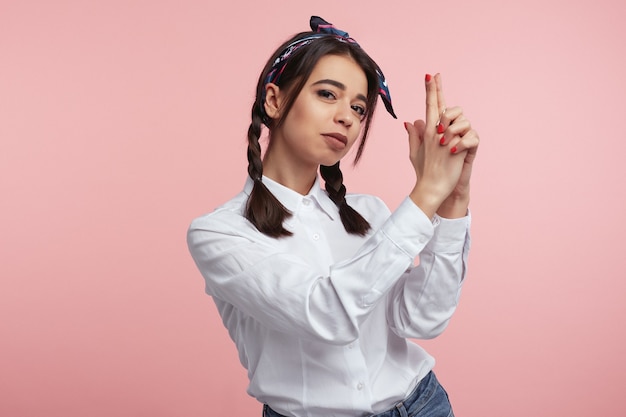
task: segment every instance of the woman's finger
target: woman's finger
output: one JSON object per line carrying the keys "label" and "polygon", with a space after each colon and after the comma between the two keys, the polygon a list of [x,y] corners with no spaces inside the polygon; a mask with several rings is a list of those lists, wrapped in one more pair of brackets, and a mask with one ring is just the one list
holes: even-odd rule
{"label": "woman's finger", "polygon": [[445,112],[441,115],[440,120],[441,125],[445,128],[454,123],[459,118],[463,117],[463,109],[457,105],[453,107],[445,108]]}
{"label": "woman's finger", "polygon": [[[420,129],[413,124],[406,122],[404,124],[406,130],[408,134],[409,146],[409,156],[411,161],[413,162],[417,161],[418,152],[424,138],[420,138]],[[422,125],[422,131],[423,129],[423,121],[420,121]]]}
{"label": "woman's finger", "polygon": [[437,93],[438,107],[439,115],[443,115],[447,110],[446,109],[446,105],[442,89],[442,80],[441,76],[438,72],[434,77],[436,86]]}
{"label": "woman's finger", "polygon": [[[461,107],[455,106],[456,107],[447,108],[443,114],[442,114],[440,119],[437,125],[437,133],[441,134],[444,133],[449,126],[465,118],[463,115],[463,111]],[[448,137],[452,137],[449,134]]]}
{"label": "woman's finger", "polygon": [[417,130],[420,143],[422,143],[424,139],[425,129],[425,122],[422,120],[416,120],[413,124]]}
{"label": "woman's finger", "polygon": [[440,145],[446,145],[456,138],[461,138],[471,130],[471,123],[464,116],[460,116],[454,120],[452,124],[447,127],[444,132],[440,139]]}
{"label": "woman's finger", "polygon": [[480,138],[475,130],[471,130],[461,137],[457,137],[450,141],[449,145],[451,153],[457,154],[468,150],[468,155],[474,156],[475,155],[480,142]]}
{"label": "woman's finger", "polygon": [[426,99],[426,121],[425,119],[426,128],[428,131],[433,133],[433,138],[440,115],[437,95],[437,87],[436,83],[435,78],[428,74],[427,73],[425,77]]}

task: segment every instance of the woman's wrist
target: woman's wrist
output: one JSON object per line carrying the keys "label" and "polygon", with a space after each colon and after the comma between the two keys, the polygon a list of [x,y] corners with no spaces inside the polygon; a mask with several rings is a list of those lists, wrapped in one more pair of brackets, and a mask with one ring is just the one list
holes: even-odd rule
{"label": "woman's wrist", "polygon": [[468,210],[470,198],[469,197],[469,193],[462,195],[460,195],[453,193],[444,200],[438,208],[436,212],[440,217],[450,219],[461,218],[466,216]]}
{"label": "woman's wrist", "polygon": [[437,212],[444,199],[440,194],[423,182],[418,182],[409,195],[412,200],[431,220]]}

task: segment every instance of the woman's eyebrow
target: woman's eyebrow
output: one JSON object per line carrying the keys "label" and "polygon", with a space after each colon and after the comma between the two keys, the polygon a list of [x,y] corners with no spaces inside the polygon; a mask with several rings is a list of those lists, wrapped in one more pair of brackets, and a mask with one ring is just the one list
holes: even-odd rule
{"label": "woman's eyebrow", "polygon": [[[320,84],[328,84],[332,85],[341,90],[344,91],[346,90],[346,86],[342,83],[338,81],[330,79],[324,79],[317,81],[312,84],[314,86]],[[365,102],[367,102],[367,98],[363,95],[358,93],[357,98]]]}

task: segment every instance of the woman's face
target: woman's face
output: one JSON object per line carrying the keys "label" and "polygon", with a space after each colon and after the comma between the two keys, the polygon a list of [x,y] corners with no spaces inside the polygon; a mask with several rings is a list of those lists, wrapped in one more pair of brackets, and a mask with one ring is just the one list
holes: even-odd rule
{"label": "woman's face", "polygon": [[[317,169],[318,165],[333,165],[347,154],[360,135],[363,117],[366,112],[368,85],[364,71],[350,56],[326,55],[318,61],[307,81],[294,102],[282,125],[272,131],[270,149],[267,151],[272,153],[272,159],[290,160],[302,167],[309,167]],[[277,98],[279,110],[282,95],[280,91]]]}

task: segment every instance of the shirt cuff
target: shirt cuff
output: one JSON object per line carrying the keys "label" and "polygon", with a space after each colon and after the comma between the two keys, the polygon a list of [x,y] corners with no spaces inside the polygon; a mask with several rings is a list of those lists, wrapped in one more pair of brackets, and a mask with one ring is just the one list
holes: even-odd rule
{"label": "shirt cuff", "polygon": [[407,197],[393,213],[383,227],[383,233],[397,246],[401,249],[412,259],[416,257],[423,249],[433,236],[435,229],[434,225],[419,207],[408,197]]}
{"label": "shirt cuff", "polygon": [[431,251],[441,253],[455,253],[462,252],[470,228],[471,220],[471,214],[468,209],[467,215],[461,218],[451,219],[443,218],[437,215],[433,218],[433,223],[437,222],[435,226],[434,235],[427,246]]}

